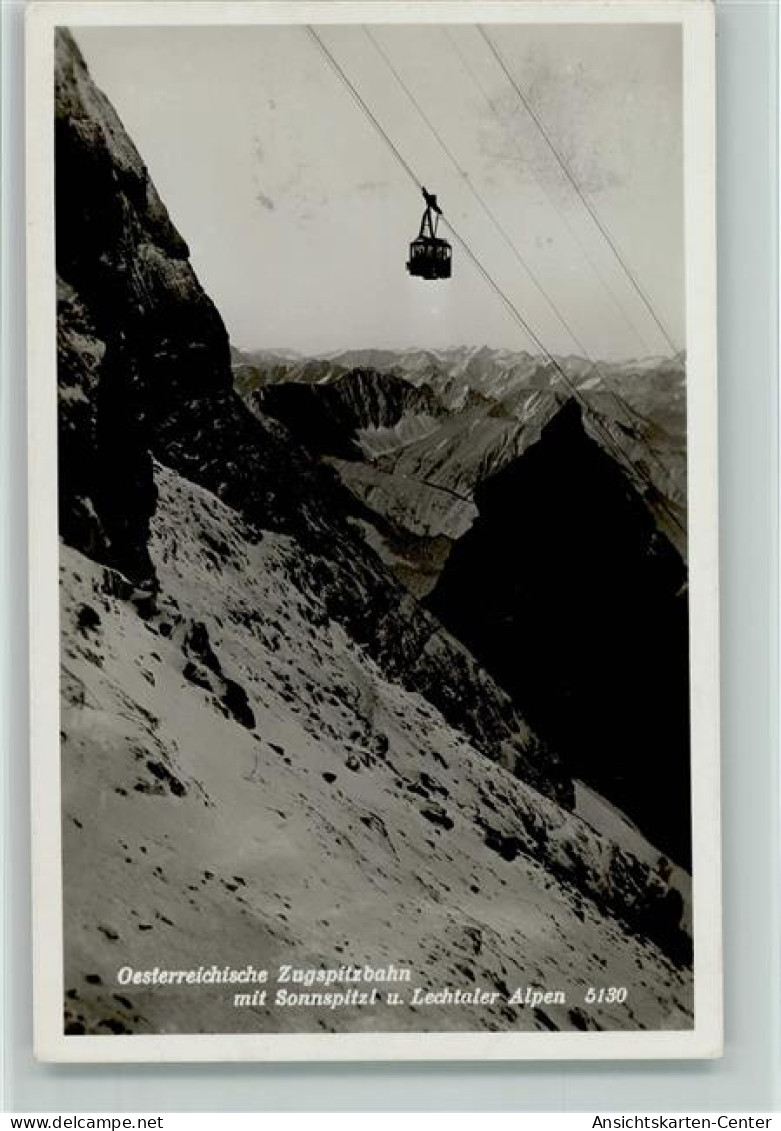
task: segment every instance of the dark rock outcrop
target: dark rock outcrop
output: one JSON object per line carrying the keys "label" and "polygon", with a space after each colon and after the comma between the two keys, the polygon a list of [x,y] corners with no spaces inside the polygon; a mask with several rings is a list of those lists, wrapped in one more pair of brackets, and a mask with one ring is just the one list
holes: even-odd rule
{"label": "dark rock outcrop", "polygon": [[228,338],[216,309],[202,290],[188,261],[188,247],[174,228],[140,158],[110,103],[94,85],[70,33],[59,29],[56,40],[56,254],[58,278],[58,376],[60,396],[60,502],[62,531],[64,538],[138,581],[148,581],[153,573],[146,546],[155,497],[149,448],[149,417],[183,395],[190,397],[230,385]]}
{"label": "dark rock outcrop", "polygon": [[627,812],[655,844],[686,866],[690,859],[690,797],[686,572],[680,557],[658,529],[649,510],[617,465],[584,430],[580,407],[573,401],[564,406],[525,454],[483,484],[477,494],[479,518],[452,551],[428,605],[509,694],[539,735],[566,758],[568,768]]}
{"label": "dark rock outcrop", "polygon": [[280,420],[303,445],[314,454],[326,454],[347,459],[360,457],[362,453],[356,437],[359,430],[367,428],[394,427],[406,413],[439,415],[444,411],[429,387],[417,388],[398,376],[380,373],[371,369],[355,369],[324,385],[293,382],[267,386],[249,393],[246,398],[249,407]]}

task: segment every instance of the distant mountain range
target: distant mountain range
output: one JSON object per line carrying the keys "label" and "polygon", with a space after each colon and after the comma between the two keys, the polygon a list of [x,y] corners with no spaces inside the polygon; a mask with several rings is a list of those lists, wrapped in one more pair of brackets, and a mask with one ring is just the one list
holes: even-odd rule
{"label": "distant mountain range", "polygon": [[[581,402],[585,429],[622,467],[653,512],[659,528],[686,557],[686,357],[597,364],[573,356],[557,359],[568,381],[549,362],[526,353],[483,347],[464,347],[447,350],[349,350],[323,358],[290,357],[277,352],[231,353],[235,385],[251,409],[277,416],[317,456],[334,458],[343,481],[369,508],[412,537],[406,552],[400,552],[399,538],[389,538],[388,561],[410,587],[422,593],[433,583],[430,554],[422,554],[418,539],[459,536],[474,518],[473,495],[479,484],[535,443],[547,421],[574,395]],[[376,546],[383,546],[387,532],[371,534]]]}
{"label": "distant mountain range", "polygon": [[[355,369],[370,369],[403,377],[414,385],[429,384],[451,408],[458,406],[468,390],[475,390],[498,401],[517,388],[550,388],[553,373],[548,362],[527,352],[481,346],[461,346],[442,350],[418,349],[370,349],[338,351],[327,355],[309,357],[285,350],[241,350],[231,347],[232,364],[238,390],[242,392],[276,381],[314,383],[326,383]],[[591,361],[575,355],[560,356],[555,359],[570,380],[582,389],[606,387],[614,382],[618,392],[638,408],[644,399],[658,400],[661,393],[670,396],[669,381],[677,386],[680,394],[685,394],[685,352],[671,357],[653,357],[615,362]],[[673,395],[673,406],[679,398]]]}

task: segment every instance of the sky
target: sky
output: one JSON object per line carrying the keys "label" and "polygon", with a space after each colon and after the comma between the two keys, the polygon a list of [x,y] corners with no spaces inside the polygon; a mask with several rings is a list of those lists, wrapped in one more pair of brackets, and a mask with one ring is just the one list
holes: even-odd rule
{"label": "sky", "polygon": [[[437,194],[445,215],[546,350],[607,360],[671,353],[669,345],[570,184],[476,26],[331,25],[316,31],[399,152],[399,160],[304,26],[73,28],[94,79],[114,104],[190,252],[199,280],[218,306],[234,344],[243,349],[292,349],[307,355],[364,347],[402,348],[477,345],[540,351],[455,239],[452,280],[433,282],[410,278],[405,269],[409,242],[416,236],[424,206],[415,179]],[[514,25],[491,26],[488,32],[510,72],[648,298],[676,347],[684,348],[683,170],[681,41],[675,25]]]}

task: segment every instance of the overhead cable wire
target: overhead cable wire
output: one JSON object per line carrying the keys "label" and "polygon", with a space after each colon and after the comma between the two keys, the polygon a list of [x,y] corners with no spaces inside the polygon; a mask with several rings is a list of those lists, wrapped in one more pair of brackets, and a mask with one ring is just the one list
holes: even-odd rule
{"label": "overhead cable wire", "polygon": [[649,492],[655,496],[658,503],[681,533],[685,535],[686,530],[669,502],[644,469],[623,448],[609,430],[594,406],[590,405],[556,358],[545,345],[510,299],[484,266],[466,240],[455,228],[446,215],[443,220],[448,229],[486,281],[499,297],[516,321],[549,362],[570,392],[586,412],[586,419],[590,419],[615,457],[623,464],[630,474],[630,479],[640,478]]}
{"label": "overhead cable wire", "polygon": [[[573,225],[545,187],[532,168],[531,170],[535,182],[544,194],[559,218],[577,244],[583,257],[605,289],[630,331],[637,339],[644,353],[651,351],[639,328],[630,316],[593,258]],[[452,31],[448,28],[442,28],[443,34],[449,41],[454,53],[499,124],[513,141],[521,161],[526,160],[518,142],[504,125],[501,113],[495,102],[488,93],[462,51]]]}
{"label": "overhead cable wire", "polygon": [[[608,394],[613,400],[630,429],[634,428],[636,423],[628,406],[612,385],[608,378],[582,341],[571,327],[563,313],[526,262],[514,241],[480,193],[435,125],[393,63],[387,52],[369,28],[364,26],[363,31],[384,62],[390,72],[466,185],[475,199],[505,242],[521,267],[544,298],[572,341],[602,381]],[[658,469],[666,474],[666,469],[652,450],[650,454]],[[524,319],[525,332],[531,336],[531,329]],[[544,348],[538,338],[531,337],[540,348]],[[493,284],[486,274],[486,279]]]}
{"label": "overhead cable wire", "polygon": [[470,192],[501,237],[522,269],[542,296],[574,344],[584,355],[588,356],[588,351],[570,326],[556,303],[534,272],[525,261],[512,238],[479,192],[451,149],[444,140],[435,125],[402,77],[385,50],[367,26],[363,30],[399,85],[463,180]]}
{"label": "overhead cable wire", "polygon": [[[577,233],[541,184],[535,174],[535,179],[548,198],[555,211],[580,248],[585,258],[607,290],[630,329],[637,337],[644,349],[648,348],[639,330],[631,320],[611,288],[581,242]],[[617,406],[629,428],[634,428],[636,423],[634,416],[625,400],[608,377],[601,365],[592,357],[591,353],[575,335],[567,324],[566,327],[571,337],[602,381],[607,391]],[[443,29],[457,57],[500,124],[501,116],[497,107],[482,85],[460,49],[450,29]],[[668,471],[652,448],[649,453],[658,469],[665,475]],[[519,156],[523,158],[518,146]]]}
{"label": "overhead cable wire", "polygon": [[480,206],[507,245],[521,267],[543,297],[576,347],[603,381],[629,426],[634,427],[634,421],[625,402],[612,387],[588,349],[572,328],[562,312],[523,257],[514,241],[476,187],[410,88],[394,65],[387,52],[369,28],[364,26],[363,30],[401,88],[457,171]]}
{"label": "overhead cable wire", "polygon": [[[586,411],[594,426],[600,433],[608,446],[629,471],[631,479],[639,475],[646,485],[657,497],[661,506],[666,510],[679,529],[684,530],[675,514],[670,509],[664,497],[649,478],[624,450],[604,425],[598,413],[591,407],[555,357],[548,349],[501,287],[489,273],[464,237],[460,234],[449,219],[443,213],[442,220],[478,271],[504,304],[516,322],[553,367],[573,396]],[[315,29],[310,24],[306,29],[332,68],[349,91],[355,102],[365,114],[386,143],[416,187],[422,190],[422,183],[411,166],[406,160]]]}
{"label": "overhead cable wire", "polygon": [[307,24],[306,29],[332,68],[344,84],[358,105],[368,117],[397,159],[418,188],[422,189],[422,183],[393,142],[381,124],[350,80],[321,37],[313,26]]}
{"label": "overhead cable wire", "polygon": [[569,166],[556,145],[538,114],[512,74],[501,54],[483,26],[478,24],[479,32],[531,118],[554,157],[561,170],[586,209],[614,254],[635,291],[642,301],[657,327],[673,352],[678,353],[678,348],[642,286],[622,254],[617,244],[588,197],[581,188]]}
{"label": "overhead cable wire", "polygon": [[685,534],[685,529],[675,512],[650,477],[624,449],[608,429],[599,413],[588,402],[566,372],[558,360],[548,349],[501,287],[492,277],[465,239],[454,227],[447,217],[442,216],[444,223],[480,273],[502,301],[516,321],[553,367],[574,398],[578,401],[612,452],[627,469],[632,479],[639,477],[649,491],[655,495],[659,504],[681,533]]}
{"label": "overhead cable wire", "polygon": [[489,273],[463,236],[457,231],[447,217],[443,216],[443,222],[486,281],[492,288],[528,337],[532,340],[585,411],[586,419],[590,420],[616,458],[628,471],[631,479],[640,478],[649,493],[654,495],[659,505],[682,534],[686,535],[686,530],[669,502],[644,469],[623,448],[613,435],[594,406],[589,403],[568,375],[556,357],[548,349],[501,287]]}

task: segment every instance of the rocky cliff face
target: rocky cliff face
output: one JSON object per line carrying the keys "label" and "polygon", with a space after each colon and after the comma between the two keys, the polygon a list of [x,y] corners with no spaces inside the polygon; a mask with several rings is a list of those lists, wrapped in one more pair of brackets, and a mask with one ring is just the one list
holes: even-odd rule
{"label": "rocky cliff face", "polygon": [[55,85],[56,125],[56,255],[58,272],[61,502],[62,534],[76,546],[87,548],[138,582],[151,582],[151,565],[146,545],[155,496],[149,452],[151,426],[176,400],[230,387],[228,338],[218,313],[199,285],[188,260],[188,248],[171,223],[140,158],[108,100],[95,87],[71,35],[61,30],[57,35]]}
{"label": "rocky cliff face", "polygon": [[[505,762],[545,792],[571,804],[574,791],[551,750],[537,740],[503,691],[387,571],[349,522],[360,516],[360,506],[331,470],[314,462],[277,419],[247,407],[233,390],[229,346],[223,322],[189,266],[187,246],[175,230],[139,156],[110,104],[94,85],[72,36],[61,30],[57,45],[57,263],[61,283],[59,380],[61,412],[62,534],[71,545],[120,570],[133,582],[154,585],[154,572],[148,551],[148,530],[156,499],[151,456],[214,493],[258,527],[294,535],[300,543],[299,585],[316,596],[325,616],[338,620],[387,673],[435,701],[455,727],[464,728],[491,759]],[[369,374],[336,389],[341,421],[357,419],[358,402],[379,420],[401,412],[404,390],[380,391]],[[427,396],[410,389],[417,402]]]}
{"label": "rocky cliff face", "polygon": [[651,514],[617,464],[606,455],[584,429],[580,405],[568,403],[543,430],[538,442],[479,488],[476,499],[479,515],[469,532],[455,545],[428,605],[499,682],[548,741],[565,754],[570,769],[624,809],[656,843],[685,865],[690,858],[687,577],[679,555],[656,527]]}
{"label": "rocky cliff face", "polygon": [[355,369],[324,385],[290,382],[266,386],[248,394],[246,398],[249,407],[276,418],[293,431],[298,439],[314,454],[339,456],[347,459],[361,456],[360,433],[368,429],[393,429],[407,416],[435,417],[444,411],[429,387],[419,389],[393,374],[381,374],[371,369]]}

